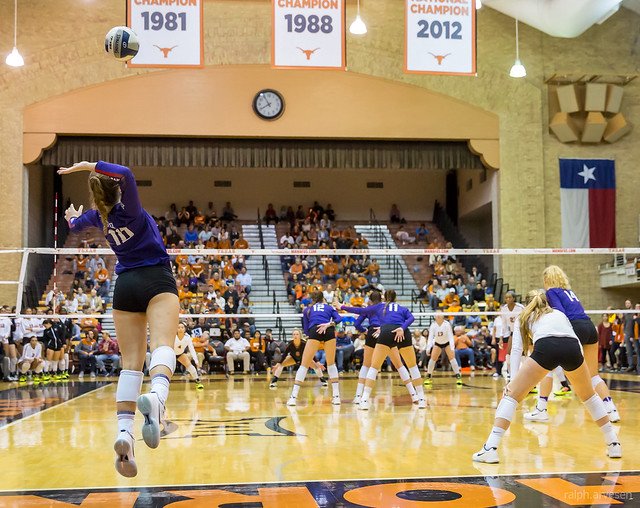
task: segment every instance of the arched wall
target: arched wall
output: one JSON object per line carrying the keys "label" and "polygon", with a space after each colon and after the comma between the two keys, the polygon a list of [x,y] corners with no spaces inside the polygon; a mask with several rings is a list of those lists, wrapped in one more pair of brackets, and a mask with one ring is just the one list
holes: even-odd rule
{"label": "arched wall", "polygon": [[[558,246],[560,241],[559,201],[557,157],[616,157],[619,182],[634,181],[636,162],[640,157],[636,130],[611,147],[586,147],[562,145],[547,133],[547,99],[544,79],[555,72],[618,74],[638,73],[638,61],[633,52],[639,17],[624,8],[602,25],[594,27],[575,40],[556,40],[523,25],[520,34],[521,55],[529,73],[525,80],[512,80],[507,73],[514,57],[513,20],[484,7],[478,14],[478,77],[455,77],[408,75],[402,73],[403,37],[403,3],[396,0],[363,1],[363,15],[369,26],[367,37],[348,36],[348,72],[411,84],[494,113],[499,118],[500,162],[499,183],[500,245],[506,247]],[[124,1],[102,0],[99,11],[95,3],[78,0],[58,0],[54,2],[29,2],[21,5],[19,24],[19,45],[27,64],[22,70],[0,65],[0,193],[0,247],[13,246],[23,235],[23,120],[25,107],[71,91],[125,77],[148,73],[142,69],[131,70],[106,58],[101,49],[103,33],[124,20]],[[205,2],[205,60],[206,66],[268,64],[270,56],[270,1],[210,0]],[[619,188],[617,229],[619,245],[637,245],[637,192],[630,186]],[[596,260],[579,258],[571,261],[570,275],[584,275],[575,287],[587,302],[607,304],[607,295],[598,288]],[[503,276],[520,291],[539,286],[539,273],[546,260],[540,257],[525,264],[518,260],[503,260]],[[637,81],[625,87],[624,113],[633,123],[640,113],[640,93]],[[19,269],[17,260],[0,264],[0,278],[15,278]],[[10,16],[0,17],[0,33],[11,33]],[[10,52],[9,38],[0,38],[0,55]],[[73,16],[74,38],[67,39],[70,12]],[[0,288],[0,302],[9,299],[13,294],[5,288]],[[347,17],[355,16],[350,3]],[[168,101],[175,91],[167,91]]]}

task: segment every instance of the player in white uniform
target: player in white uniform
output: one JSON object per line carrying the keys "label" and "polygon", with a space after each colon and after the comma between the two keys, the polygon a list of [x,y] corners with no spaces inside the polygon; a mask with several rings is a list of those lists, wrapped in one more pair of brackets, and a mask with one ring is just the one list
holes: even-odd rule
{"label": "player in white uniform", "polygon": [[462,381],[459,366],[455,357],[455,350],[453,330],[449,322],[444,319],[444,315],[440,311],[436,311],[435,320],[431,325],[429,329],[429,335],[427,345],[427,352],[430,353],[430,358],[428,363],[427,376],[424,383],[426,385],[432,385],[432,375],[437,361],[441,354],[442,349],[445,351],[455,375],[457,384],[462,386]]}
{"label": "player in white uniform", "polygon": [[40,375],[44,366],[44,362],[42,358],[42,346],[35,336],[32,336],[29,343],[26,344],[23,349],[22,354],[18,362],[21,374],[20,377],[20,382],[23,383],[27,381],[27,373],[32,370],[35,374],[33,379],[36,383],[40,382]]}
{"label": "player in white uniform", "polygon": [[[16,348],[12,334],[12,323],[10,317],[0,317],[0,342],[2,346],[4,354],[2,369],[5,381],[15,381],[18,379],[16,374],[17,360],[17,353]],[[0,309],[0,314],[7,314],[11,311],[5,306]]]}
{"label": "player in white uniform", "polygon": [[[190,335],[186,333],[186,325],[180,321],[174,343],[174,351],[176,355],[176,361],[182,364],[195,382],[197,390],[203,390],[204,386],[199,377],[197,369],[193,364],[193,362],[197,362],[198,358]],[[188,349],[190,356],[186,354]],[[201,367],[196,364],[199,369]]]}
{"label": "player in white uniform", "polygon": [[515,300],[515,293],[512,291],[508,291],[505,296],[505,304],[502,305],[500,310],[502,318],[503,327],[502,329],[503,333],[502,338],[503,347],[507,346],[507,355],[504,363],[503,372],[503,376],[508,379],[508,372],[510,360],[511,344],[510,339],[513,335],[515,323],[518,317],[525,307]]}
{"label": "player in white uniform", "polygon": [[528,304],[514,324],[513,347],[513,355],[519,355],[533,347],[531,355],[524,359],[519,369],[505,388],[503,397],[497,407],[493,429],[481,450],[473,455],[473,461],[489,463],[499,463],[497,449],[503,436],[510,425],[518,405],[533,387],[555,368],[561,366],[573,384],[576,393],[602,431],[607,447],[607,455],[611,458],[618,458],[622,456],[621,446],[615,429],[611,423],[607,410],[602,400],[594,391],[588,367],[584,359],[582,347],[567,317],[561,312],[551,308],[543,291],[538,290],[528,293]]}

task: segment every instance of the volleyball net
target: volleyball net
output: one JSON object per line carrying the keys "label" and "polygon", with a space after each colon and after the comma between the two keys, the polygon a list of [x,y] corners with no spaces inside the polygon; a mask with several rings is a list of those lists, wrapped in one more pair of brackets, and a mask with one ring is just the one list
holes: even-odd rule
{"label": "volleyball net", "polygon": [[[599,322],[602,314],[629,314],[639,311],[624,308],[624,298],[618,292],[609,296],[601,287],[624,288],[640,284],[640,248],[594,249],[432,249],[412,247],[390,249],[169,249],[181,304],[181,318],[215,328],[243,327],[247,322],[251,330],[272,330],[282,335],[301,325],[301,310],[310,303],[311,292],[323,291],[328,304],[355,306],[367,305],[370,291],[394,289],[399,303],[409,308],[417,318],[413,327],[427,327],[437,311],[442,312],[454,323],[463,326],[490,326],[510,293],[518,301],[523,301],[528,290],[542,288],[542,270],[546,265],[557,264],[568,273],[573,287],[594,321]],[[108,248],[28,248],[0,250],[0,263],[9,264],[19,273],[18,280],[0,280],[0,288],[6,296],[0,303],[13,309],[1,312],[7,317],[56,317],[112,321],[113,290],[117,280],[114,270],[116,262],[114,253]],[[344,322],[346,330],[355,320],[351,314]]]}

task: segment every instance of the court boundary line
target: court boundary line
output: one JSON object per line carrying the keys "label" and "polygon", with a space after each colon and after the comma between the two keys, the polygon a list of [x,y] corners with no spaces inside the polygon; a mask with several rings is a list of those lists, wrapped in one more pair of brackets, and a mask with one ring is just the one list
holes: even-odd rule
{"label": "court boundary line", "polygon": [[[17,494],[36,492],[81,491],[115,490],[124,492],[145,489],[158,489],[173,490],[186,488],[209,487],[230,487],[252,485],[263,485],[294,484],[340,482],[390,482],[423,480],[427,481],[451,478],[478,478],[487,476],[498,477],[512,477],[560,475],[583,475],[590,474],[613,475],[623,473],[640,473],[639,469],[612,471],[585,471],[534,473],[501,473],[488,475],[483,473],[458,475],[452,474],[448,475],[405,477],[393,478],[389,477],[381,478],[335,479],[296,480],[284,481],[262,481],[227,483],[213,483],[174,485],[141,485],[128,487],[123,485],[94,487],[69,487],[11,490],[0,489],[0,494],[10,493]],[[489,463],[490,467],[495,465]]]}
{"label": "court boundary line", "polygon": [[[9,423],[7,425],[0,427],[0,431],[6,429],[31,418],[42,414],[56,408],[63,406],[63,405],[77,400],[84,397],[95,393],[99,390],[103,389],[114,384],[115,383],[110,383],[99,387],[86,393],[82,394],[78,396],[54,405],[32,414]],[[0,492],[5,492],[4,490],[0,490]]]}

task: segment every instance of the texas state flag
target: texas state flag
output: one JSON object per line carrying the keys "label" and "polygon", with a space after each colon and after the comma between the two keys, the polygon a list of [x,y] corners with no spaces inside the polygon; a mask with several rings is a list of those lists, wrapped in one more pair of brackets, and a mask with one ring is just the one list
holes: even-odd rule
{"label": "texas state flag", "polygon": [[562,230],[562,243],[564,248],[609,248],[616,247],[615,223],[615,203],[616,199],[615,178],[615,161],[606,159],[560,159],[561,212]]}

